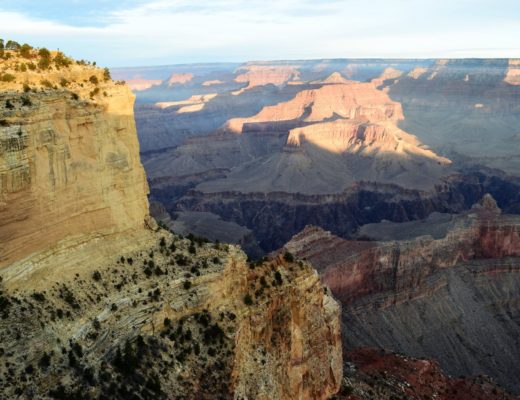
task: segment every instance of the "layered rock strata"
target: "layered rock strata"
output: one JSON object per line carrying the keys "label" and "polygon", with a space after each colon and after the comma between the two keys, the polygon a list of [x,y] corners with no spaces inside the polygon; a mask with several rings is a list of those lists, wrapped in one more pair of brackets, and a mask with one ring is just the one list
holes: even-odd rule
{"label": "layered rock strata", "polygon": [[[52,71],[40,74],[40,81],[33,77],[34,73],[17,75],[17,82],[0,85],[0,268],[5,267],[15,260],[43,249],[63,239],[95,233],[109,237],[129,231],[144,229],[145,219],[148,215],[147,186],[145,175],[139,159],[139,149],[133,116],[134,97],[128,87],[103,78],[103,71],[91,67],[75,65],[56,74]],[[23,84],[38,85],[45,79],[51,86],[63,79],[68,80],[67,88],[23,92],[17,90]],[[83,84],[83,78],[96,77],[96,83]]]}
{"label": "layered rock strata", "polygon": [[487,196],[485,204],[453,220],[447,234],[439,239],[423,236],[410,240],[384,242],[362,241],[347,241],[317,228],[307,228],[288,243],[286,248],[298,256],[310,260],[318,269],[323,279],[343,304],[343,323],[350,328],[343,333],[344,345],[348,349],[362,345],[380,346],[414,356],[436,359],[448,373],[460,375],[486,374],[510,389],[518,391],[518,339],[519,329],[517,324],[520,263],[520,219],[515,216],[499,214]]}
{"label": "layered rock strata", "polygon": [[94,258],[88,265],[80,256],[86,249],[72,249],[51,255],[56,265],[65,264],[76,273],[70,276],[56,274],[40,280],[40,260],[31,260],[32,270],[15,275],[5,275],[0,291],[0,339],[0,352],[5,363],[0,368],[1,392],[7,399],[16,396],[46,398],[100,398],[123,399],[132,396],[147,399],[231,399],[236,398],[275,399],[328,399],[341,386],[342,366],[339,308],[328,292],[324,291],[317,274],[308,264],[291,262],[278,258],[248,266],[245,255],[237,247],[208,244],[195,240],[181,239],[165,231],[153,232],[134,251],[114,252],[100,260]]}

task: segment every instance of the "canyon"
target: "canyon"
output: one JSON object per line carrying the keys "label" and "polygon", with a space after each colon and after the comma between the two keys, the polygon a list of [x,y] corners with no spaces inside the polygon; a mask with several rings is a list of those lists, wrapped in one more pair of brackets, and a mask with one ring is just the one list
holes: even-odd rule
{"label": "canyon", "polygon": [[[155,88],[137,94],[136,117],[143,159],[151,190],[151,200],[161,203],[171,219],[199,221],[206,217],[216,222],[210,230],[208,224],[184,225],[187,230],[210,238],[233,237],[236,244],[247,240],[240,232],[249,232],[246,249],[253,258],[278,248],[308,224],[314,224],[345,238],[351,238],[362,225],[387,220],[401,222],[424,218],[433,212],[457,213],[468,209],[488,192],[506,212],[517,213],[520,208],[518,193],[520,164],[513,144],[517,141],[519,90],[514,80],[517,63],[515,59],[475,60],[384,60],[338,59],[252,62],[239,65],[205,65],[163,67],[164,83],[171,74],[193,73],[192,81],[169,91]],[[188,113],[178,111],[184,106],[156,107],[157,100],[163,101],[168,92],[170,98],[217,95],[208,101],[197,105],[201,110]],[[135,71],[122,69],[115,71],[122,78],[132,78]],[[212,80],[220,83],[211,87],[203,84]]]}
{"label": "canyon", "polygon": [[[518,391],[518,312],[520,237],[518,155],[513,151],[518,108],[517,60],[329,60],[211,64],[109,70],[53,52],[30,49],[26,55],[10,49],[0,64],[0,397],[58,399],[319,399],[470,398],[513,399]],[[456,115],[469,115],[457,123]]]}
{"label": "canyon", "polygon": [[[181,113],[179,105],[160,109],[154,103],[168,97],[166,90],[148,89],[135,108],[144,165],[151,191],[152,215],[173,230],[241,244],[251,259],[288,253],[310,261],[342,306],[341,313],[345,374],[338,398],[353,399],[392,398],[516,398],[506,390],[518,393],[518,344],[518,229],[520,209],[520,159],[517,151],[520,96],[517,59],[429,59],[425,60],[339,59],[250,62],[218,68],[214,65],[164,67],[164,83],[172,73],[193,73],[192,82],[168,93],[172,100],[217,94],[194,113]],[[116,72],[124,79],[133,75],[125,69]]]}

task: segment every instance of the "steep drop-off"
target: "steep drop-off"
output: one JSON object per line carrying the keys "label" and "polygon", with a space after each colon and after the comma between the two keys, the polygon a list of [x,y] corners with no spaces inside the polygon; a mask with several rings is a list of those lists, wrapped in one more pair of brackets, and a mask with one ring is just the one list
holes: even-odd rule
{"label": "steep drop-off", "polygon": [[[92,67],[74,64],[58,71],[16,73],[16,82],[0,83],[0,268],[29,255],[63,239],[94,233],[108,237],[129,231],[143,230],[148,210],[146,177],[138,156],[139,150],[132,110],[134,97],[127,86],[121,85],[103,77],[103,71]],[[49,89],[40,82],[48,86],[60,85],[59,89]],[[22,91],[22,84],[35,90]],[[36,91],[43,86],[44,91]]]}
{"label": "steep drop-off", "polygon": [[362,241],[347,241],[318,228],[308,227],[289,242],[285,247],[298,256],[310,260],[319,270],[323,280],[343,304],[343,325],[350,328],[343,331],[344,346],[348,350],[365,345],[382,347],[417,357],[435,358],[448,373],[459,375],[487,374],[508,388],[519,391],[519,322],[520,311],[518,299],[520,289],[520,217],[501,214],[491,196],[485,196],[482,205],[474,207],[470,212],[453,219],[445,236],[439,239],[424,235],[410,240],[384,242]]}

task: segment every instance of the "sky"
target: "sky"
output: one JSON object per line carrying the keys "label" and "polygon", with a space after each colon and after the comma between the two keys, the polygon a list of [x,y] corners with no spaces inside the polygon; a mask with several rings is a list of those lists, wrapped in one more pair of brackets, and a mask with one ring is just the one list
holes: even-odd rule
{"label": "sky", "polygon": [[251,60],[309,59],[326,58],[393,58],[520,57],[520,0],[246,0],[125,0],[121,1],[105,0],[0,0],[0,38],[26,42],[38,47],[58,48],[74,58],[90,60],[110,67],[159,65],[206,62],[239,62]]}

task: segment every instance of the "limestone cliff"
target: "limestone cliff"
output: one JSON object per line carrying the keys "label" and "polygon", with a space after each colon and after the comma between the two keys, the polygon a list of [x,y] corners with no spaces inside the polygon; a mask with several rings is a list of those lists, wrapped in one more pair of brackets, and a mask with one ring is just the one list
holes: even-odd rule
{"label": "limestone cliff", "polygon": [[0,62],[7,71],[13,70],[16,81],[8,83],[0,83],[0,268],[4,268],[15,260],[45,249],[66,238],[76,237],[80,240],[93,233],[109,237],[128,231],[142,230],[148,213],[146,176],[139,159],[139,149],[133,116],[134,97],[128,87],[103,78],[103,70],[89,66],[76,64],[57,70],[14,72],[15,58]]}
{"label": "limestone cliff", "polygon": [[[14,52],[0,63],[14,78],[0,84],[0,398],[81,399],[327,399],[339,390],[342,374],[339,307],[310,265],[279,256],[250,265],[239,247],[210,243],[192,236],[185,239],[158,228],[148,215],[147,187],[141,163],[132,112],[133,96],[125,85],[111,81],[108,73],[85,63],[75,63],[56,54],[32,51],[27,61]],[[39,67],[27,68],[28,62]]]}

